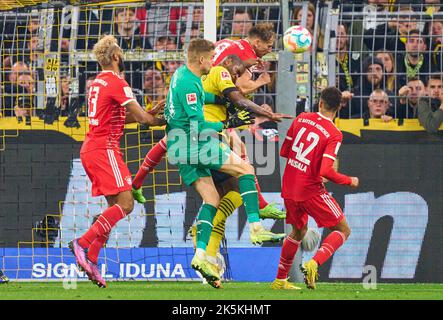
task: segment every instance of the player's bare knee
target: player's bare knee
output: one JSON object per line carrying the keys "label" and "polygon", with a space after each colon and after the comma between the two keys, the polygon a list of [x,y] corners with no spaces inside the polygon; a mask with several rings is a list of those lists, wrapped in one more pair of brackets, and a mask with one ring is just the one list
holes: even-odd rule
{"label": "player's bare knee", "polygon": [[130,214],[133,211],[134,207],[134,201],[131,197],[131,199],[126,199],[122,201],[120,201],[119,205],[125,214],[126,215]]}
{"label": "player's bare knee", "polygon": [[347,226],[343,232],[343,233],[345,236],[346,240],[348,239],[351,233],[351,229]]}

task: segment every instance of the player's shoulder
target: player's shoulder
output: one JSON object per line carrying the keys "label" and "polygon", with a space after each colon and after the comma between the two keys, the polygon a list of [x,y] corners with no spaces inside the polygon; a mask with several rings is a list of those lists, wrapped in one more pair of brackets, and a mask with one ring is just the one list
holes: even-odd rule
{"label": "player's shoulder", "polygon": [[103,70],[105,71],[101,71],[99,75],[97,77],[98,79],[102,79],[108,83],[112,86],[128,86],[128,84],[126,80],[122,76],[117,73],[113,71]]}
{"label": "player's shoulder", "polygon": [[213,67],[212,67],[208,76],[212,78],[217,81],[224,80],[231,80],[231,77],[229,72],[225,67],[218,65]]}

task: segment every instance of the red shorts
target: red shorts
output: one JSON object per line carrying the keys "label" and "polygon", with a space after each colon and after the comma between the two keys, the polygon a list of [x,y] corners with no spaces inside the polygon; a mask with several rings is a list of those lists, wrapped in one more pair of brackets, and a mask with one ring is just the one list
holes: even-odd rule
{"label": "red shorts", "polygon": [[119,151],[111,149],[98,149],[84,153],[81,153],[80,156],[83,166],[88,176],[92,183],[92,196],[98,196],[102,195],[106,196],[115,195],[127,190],[131,190],[132,186],[132,179],[131,174]]}
{"label": "red shorts", "polygon": [[287,224],[295,225],[297,229],[300,229],[308,223],[308,215],[314,219],[319,227],[324,227],[329,228],[338,224],[344,217],[343,213],[340,207],[333,197],[331,197],[328,193],[324,193],[315,196],[305,201],[295,201],[291,199],[284,199],[285,206],[287,211],[286,220]]}

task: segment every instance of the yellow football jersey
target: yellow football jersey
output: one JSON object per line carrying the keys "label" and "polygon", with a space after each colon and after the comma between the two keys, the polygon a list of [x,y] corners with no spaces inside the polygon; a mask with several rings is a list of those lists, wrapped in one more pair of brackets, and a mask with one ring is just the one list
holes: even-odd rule
{"label": "yellow football jersey", "polygon": [[[217,96],[222,97],[224,92],[227,90],[236,90],[236,87],[232,80],[231,76],[228,70],[221,66],[216,66],[211,68],[210,73],[206,76],[202,77],[202,80],[204,91],[211,93]],[[205,104],[204,109],[204,115],[206,120],[213,122],[222,121],[226,120],[227,114],[226,105]]]}

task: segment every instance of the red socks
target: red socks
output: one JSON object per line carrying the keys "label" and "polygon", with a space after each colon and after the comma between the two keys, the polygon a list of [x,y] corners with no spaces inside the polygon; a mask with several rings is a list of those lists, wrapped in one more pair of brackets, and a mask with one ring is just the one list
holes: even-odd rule
{"label": "red socks", "polygon": [[333,231],[325,238],[321,246],[313,258],[319,266],[328,260],[338,248],[342,246],[346,240],[345,236],[342,232],[338,231]]}
{"label": "red socks", "polygon": [[261,193],[260,187],[258,181],[257,176],[253,176],[255,177],[255,184],[257,189],[259,202],[259,208],[261,209],[265,208],[268,204],[268,203],[264,198]]}
{"label": "red socks", "polygon": [[284,241],[282,247],[279,265],[278,266],[277,279],[287,279],[290,270],[296,253],[300,245],[300,241],[287,237]]}
{"label": "red socks", "polygon": [[91,227],[78,241],[80,246],[85,249],[89,247],[95,240],[105,234],[109,234],[113,226],[120,220],[126,216],[125,212],[121,208],[117,203],[104,211],[99,217],[96,221]]}
{"label": "red socks", "polygon": [[98,258],[100,250],[101,250],[108,239],[109,237],[109,233],[106,233],[96,238],[90,246],[88,250],[88,259],[95,264],[99,263],[98,262]]}
{"label": "red socks", "polygon": [[139,189],[142,185],[145,178],[147,174],[151,172],[159,163],[162,159],[166,152],[166,137],[161,140],[152,148],[149,151],[146,155],[144,160],[134,179],[132,184],[135,189]]}

